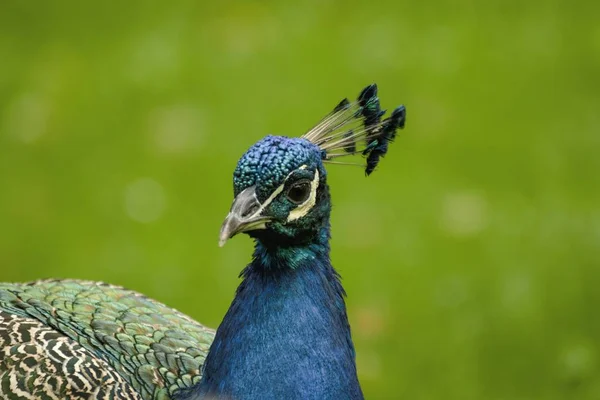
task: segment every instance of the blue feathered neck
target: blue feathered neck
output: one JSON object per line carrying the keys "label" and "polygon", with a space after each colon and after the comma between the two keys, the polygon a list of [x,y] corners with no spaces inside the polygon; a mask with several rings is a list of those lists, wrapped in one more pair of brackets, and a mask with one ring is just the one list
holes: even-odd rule
{"label": "blue feathered neck", "polygon": [[277,247],[269,248],[257,241],[253,260],[242,273],[243,281],[238,288],[233,302],[217,332],[204,366],[204,377],[190,398],[208,395],[219,398],[252,399],[363,399],[362,393],[357,379],[354,348],[351,339],[344,298],[345,294],[337,273],[329,262],[329,226],[323,228],[313,241],[299,246]]}

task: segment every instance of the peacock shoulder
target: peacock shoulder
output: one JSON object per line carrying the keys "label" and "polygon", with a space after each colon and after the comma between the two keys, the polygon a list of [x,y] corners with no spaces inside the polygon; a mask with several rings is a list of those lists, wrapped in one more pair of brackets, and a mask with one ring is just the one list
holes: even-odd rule
{"label": "peacock shoulder", "polygon": [[[189,388],[200,381],[203,364],[214,336],[214,330],[205,327],[182,313],[133,291],[100,282],[65,280],[47,280],[21,284],[0,283],[0,308],[14,324],[16,318],[24,322],[33,320],[38,321],[72,341],[95,357],[109,365],[144,399],[160,399],[173,397],[180,391]],[[0,322],[0,331],[8,329],[6,325]],[[0,342],[0,351],[6,346]]]}

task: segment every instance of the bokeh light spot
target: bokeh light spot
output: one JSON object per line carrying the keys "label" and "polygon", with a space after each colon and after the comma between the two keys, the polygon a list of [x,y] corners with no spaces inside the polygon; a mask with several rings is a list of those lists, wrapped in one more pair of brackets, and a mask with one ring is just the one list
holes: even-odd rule
{"label": "bokeh light spot", "polygon": [[375,211],[370,204],[357,202],[348,204],[341,204],[336,210],[339,216],[340,227],[334,231],[338,233],[347,246],[357,249],[366,249],[375,247],[384,240],[382,226],[383,226],[382,215]]}
{"label": "bokeh light spot", "polygon": [[39,95],[34,93],[25,93],[16,99],[8,108],[6,112],[5,123],[5,129],[15,138],[25,143],[33,143],[46,132],[46,128],[48,116],[48,109],[47,105]]}
{"label": "bokeh light spot", "polygon": [[180,105],[153,110],[149,119],[154,144],[157,150],[162,153],[179,154],[201,147],[204,129],[204,123],[201,111],[191,106]]}
{"label": "bokeh light spot", "polygon": [[593,350],[587,345],[582,343],[578,343],[570,346],[565,349],[562,358],[562,362],[564,369],[564,373],[566,377],[575,378],[577,377],[582,378],[592,371],[595,363]]}
{"label": "bokeh light spot", "polygon": [[159,219],[162,215],[166,207],[166,196],[163,188],[159,183],[152,179],[148,178],[140,178],[126,187],[125,194],[125,207],[127,215],[132,219],[138,222],[147,223],[153,222]]}
{"label": "bokeh light spot", "polygon": [[435,296],[435,301],[440,308],[453,308],[458,307],[464,303],[468,298],[468,285],[464,278],[459,276],[453,276],[440,280],[437,285]]}
{"label": "bokeh light spot", "polygon": [[472,236],[480,233],[487,226],[487,204],[484,198],[481,194],[474,192],[460,192],[447,195],[443,202],[443,206],[441,222],[444,230],[451,235],[459,237]]}
{"label": "bokeh light spot", "polygon": [[355,310],[356,316],[356,324],[355,328],[358,335],[365,338],[377,338],[385,331],[385,317],[381,306],[377,305],[372,305],[370,306],[364,306],[360,307]]}

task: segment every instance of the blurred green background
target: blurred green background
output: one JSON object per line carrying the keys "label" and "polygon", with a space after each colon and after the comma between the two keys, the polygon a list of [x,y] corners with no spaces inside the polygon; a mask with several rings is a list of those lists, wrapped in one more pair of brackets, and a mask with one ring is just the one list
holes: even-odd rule
{"label": "blurred green background", "polygon": [[230,302],[241,270],[250,259],[252,242],[243,236],[218,249],[216,236],[232,199],[232,171],[241,153],[267,133],[301,135],[345,96],[354,97],[367,83],[378,82],[384,109],[404,102],[408,110],[408,124],[375,175],[366,180],[359,169],[331,166],[329,170],[334,204],[332,258],[344,278],[362,385],[368,399],[600,399],[600,31],[600,2],[526,1],[344,2],[340,1],[254,2],[28,2],[3,0],[0,9],[0,281],[24,281],[47,277],[65,277],[107,281],[137,290],[177,308],[209,326],[217,327]]}

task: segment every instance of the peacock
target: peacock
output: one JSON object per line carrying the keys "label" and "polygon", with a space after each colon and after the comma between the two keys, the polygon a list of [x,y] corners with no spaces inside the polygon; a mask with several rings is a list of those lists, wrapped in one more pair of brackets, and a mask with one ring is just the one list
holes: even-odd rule
{"label": "peacock", "polygon": [[73,280],[46,280],[27,283],[0,283],[0,397],[4,399],[304,399],[363,399],[357,375],[355,355],[340,277],[330,262],[330,221],[331,201],[325,165],[344,164],[338,158],[356,154],[364,156],[363,168],[367,176],[373,172],[406,119],[405,106],[398,106],[387,118],[380,106],[376,84],[362,90],[356,101],[343,100],[311,130],[301,137],[267,136],[248,149],[238,162],[233,175],[234,200],[219,233],[220,246],[239,232],[248,234],[255,242],[252,260],[241,272],[241,281],[231,305],[217,331],[209,329],[180,312],[136,292],[105,283]]}

